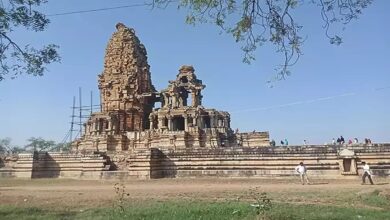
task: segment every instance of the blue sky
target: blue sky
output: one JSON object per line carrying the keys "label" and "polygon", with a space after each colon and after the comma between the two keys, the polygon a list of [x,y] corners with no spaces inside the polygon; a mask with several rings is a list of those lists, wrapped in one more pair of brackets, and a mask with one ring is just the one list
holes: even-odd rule
{"label": "blue sky", "polygon": [[[79,87],[83,88],[83,103],[89,103],[89,92],[93,91],[94,103],[98,103],[97,75],[102,72],[105,47],[118,21],[134,28],[141,41],[146,47],[154,85],[160,90],[166,87],[168,80],[174,79],[181,64],[193,65],[198,76],[207,86],[204,92],[203,105],[208,107],[231,112],[232,128],[238,128],[242,131],[270,131],[270,137],[278,142],[286,137],[291,144],[301,144],[305,138],[310,144],[321,144],[342,135],[347,139],[369,137],[375,142],[390,142],[390,55],[390,26],[388,26],[390,2],[376,0],[364,13],[358,21],[352,21],[342,33],[344,43],[339,46],[330,45],[322,27],[319,9],[313,6],[305,6],[296,12],[298,23],[304,26],[302,32],[307,38],[303,47],[303,55],[299,61],[292,69],[292,75],[285,80],[275,83],[272,89],[265,83],[275,75],[274,68],[282,60],[271,45],[257,49],[256,61],[249,65],[242,63],[242,53],[239,46],[230,36],[223,34],[213,25],[203,25],[191,26],[185,24],[185,12],[172,7],[163,10],[138,7],[99,12],[50,17],[51,23],[46,32],[36,33],[17,29],[12,35],[17,42],[30,44],[36,46],[51,43],[60,45],[61,63],[48,66],[50,71],[42,77],[21,76],[15,80],[0,81],[0,138],[11,137],[14,144],[23,145],[29,137],[42,137],[60,142],[70,128],[71,105],[73,96],[77,96]],[[142,0],[118,0],[112,1],[96,0],[53,1],[41,8],[48,14],[142,3]]]}

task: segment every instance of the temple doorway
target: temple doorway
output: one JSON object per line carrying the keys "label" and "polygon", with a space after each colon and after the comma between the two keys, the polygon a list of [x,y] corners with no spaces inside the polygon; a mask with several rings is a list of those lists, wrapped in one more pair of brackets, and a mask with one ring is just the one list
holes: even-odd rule
{"label": "temple doorway", "polygon": [[185,122],[184,117],[180,116],[175,116],[175,118],[174,116],[172,120],[173,126],[173,131],[184,131],[185,129]]}

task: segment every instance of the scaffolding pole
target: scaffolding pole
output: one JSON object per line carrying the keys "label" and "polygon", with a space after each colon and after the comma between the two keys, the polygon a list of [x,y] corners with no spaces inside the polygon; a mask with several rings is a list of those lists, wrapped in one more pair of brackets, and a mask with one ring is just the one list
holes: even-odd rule
{"label": "scaffolding pole", "polygon": [[72,139],[73,137],[74,121],[75,113],[75,106],[76,98],[77,97],[73,96],[73,102],[72,111],[71,122],[70,137],[70,142],[71,142],[74,140]]}
{"label": "scaffolding pole", "polygon": [[[79,132],[81,138],[82,135],[82,110],[80,107],[79,112]],[[82,106],[82,91],[80,86],[79,89],[79,106]]]}
{"label": "scaffolding pole", "polygon": [[91,89],[90,94],[90,115],[92,115],[93,109],[93,93]]}
{"label": "scaffolding pole", "polygon": [[[64,138],[66,142],[66,140],[70,139],[70,143],[71,142],[79,137],[81,138],[83,133],[83,126],[86,119],[91,117],[93,111],[98,111],[102,107],[100,103],[94,105],[93,100],[93,92],[91,89],[90,94],[90,103],[84,106],[82,104],[82,89],[83,88],[79,87],[79,106],[76,106],[76,101],[77,103],[76,97],[78,96],[73,96],[72,111],[71,120],[70,125],[71,123],[70,129]],[[73,133],[77,131],[76,135]],[[78,130],[77,126],[79,126]],[[79,113],[76,112],[79,111]]]}

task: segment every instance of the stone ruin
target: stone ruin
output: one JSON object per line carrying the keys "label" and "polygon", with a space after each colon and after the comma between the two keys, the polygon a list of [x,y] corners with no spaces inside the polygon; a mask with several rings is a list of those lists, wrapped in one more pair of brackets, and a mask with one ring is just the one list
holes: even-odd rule
{"label": "stone ruin", "polygon": [[[120,23],[116,25],[117,30],[112,36],[106,49],[104,71],[99,77],[99,86],[101,102],[101,112],[93,113],[85,124],[85,131],[82,137],[74,143],[74,152],[89,152],[126,151],[146,148],[173,149],[196,148],[214,148],[240,146],[251,147],[265,146],[269,144],[269,132],[258,132],[242,133],[234,132],[230,127],[230,116],[228,112],[205,108],[202,104],[202,91],[206,86],[198,79],[192,66],[181,66],[175,80],[170,80],[167,88],[157,92],[151,81],[150,65],[148,65],[146,49],[135,34],[134,30]],[[161,108],[153,108],[156,102],[161,102]]]}
{"label": "stone ruin", "polygon": [[[99,86],[101,98],[101,112],[93,113],[85,124],[84,134],[80,138],[72,143],[72,152],[67,153],[49,152],[38,152],[7,156],[0,155],[0,177],[51,178],[121,179],[141,178],[186,177],[283,177],[287,178],[295,175],[294,167],[302,160],[306,165],[311,178],[359,178],[362,173],[362,161],[369,163],[373,173],[379,177],[388,177],[390,173],[390,144],[362,144],[347,146],[340,145],[300,146],[270,146],[268,132],[255,132],[243,133],[233,132],[230,126],[230,116],[228,112],[202,107],[202,90],[206,87],[196,76],[193,66],[182,66],[175,80],[170,81],[167,88],[157,92],[152,83],[145,48],[136,36],[133,30],[118,23],[117,30],[110,40],[106,50],[104,70],[99,77]],[[161,108],[153,108],[156,102],[161,102]]]}

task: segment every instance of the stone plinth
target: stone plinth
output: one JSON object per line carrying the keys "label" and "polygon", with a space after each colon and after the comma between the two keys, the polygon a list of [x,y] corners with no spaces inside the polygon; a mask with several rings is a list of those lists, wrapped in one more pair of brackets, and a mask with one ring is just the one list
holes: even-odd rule
{"label": "stone plinth", "polygon": [[247,147],[206,149],[205,148],[191,149],[163,150],[155,148],[149,152],[145,150],[142,154],[136,154],[130,159],[131,165],[129,168],[130,172],[137,172],[141,171],[145,173],[150,169],[150,178],[177,177],[203,177],[207,176],[222,177],[291,177],[296,175],[294,168],[302,161],[307,166],[309,175],[320,178],[346,178],[346,176],[357,176],[361,171],[361,162],[364,161],[369,164],[374,174],[385,177],[389,175],[390,161],[390,144],[386,144],[375,146],[369,146],[348,150],[354,154],[349,155],[339,146],[303,146],[277,147],[263,147],[251,148]]}
{"label": "stone plinth", "polygon": [[15,177],[30,178],[58,178],[62,177],[71,178],[79,178],[86,175],[89,176],[99,176],[101,172],[109,169],[109,166],[106,166],[106,159],[98,155],[82,155],[72,154],[52,153],[48,152],[46,153],[35,153],[19,154],[19,157],[16,163],[13,167],[13,172]]}

